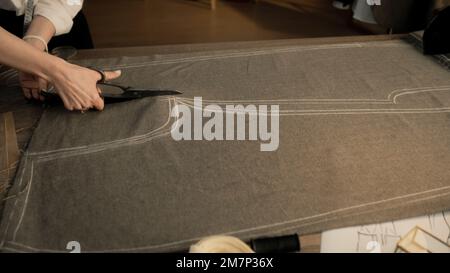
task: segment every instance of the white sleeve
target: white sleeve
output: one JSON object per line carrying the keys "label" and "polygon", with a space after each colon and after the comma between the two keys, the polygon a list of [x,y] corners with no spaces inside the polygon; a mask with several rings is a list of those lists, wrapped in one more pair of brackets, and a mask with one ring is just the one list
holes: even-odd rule
{"label": "white sleeve", "polygon": [[39,15],[44,17],[48,19],[54,26],[56,31],[55,36],[68,33],[71,29],[73,25],[73,19],[76,15],[82,8],[83,0],[39,0],[35,6],[34,15]]}

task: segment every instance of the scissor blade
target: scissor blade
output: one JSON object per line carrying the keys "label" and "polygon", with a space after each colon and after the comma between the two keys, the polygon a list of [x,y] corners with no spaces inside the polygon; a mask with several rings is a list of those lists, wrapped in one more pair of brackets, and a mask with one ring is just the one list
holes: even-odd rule
{"label": "scissor blade", "polygon": [[[166,96],[179,95],[183,93],[175,90],[155,90],[135,89],[131,89],[133,90],[128,90],[122,93],[117,94],[107,93],[102,93],[101,96],[106,104],[113,103],[128,101],[136,99],[141,99],[147,97],[162,96]],[[53,104],[61,100],[58,94],[53,92],[40,92],[45,97],[47,104]],[[54,92],[54,89],[50,90]]]}
{"label": "scissor blade", "polygon": [[145,98],[146,97],[164,96],[179,95],[183,93],[178,91],[172,90],[136,90],[132,91],[126,90],[128,91],[118,94],[104,93],[103,92],[101,96],[103,97],[105,104],[117,103],[121,102],[128,101]]}
{"label": "scissor blade", "polygon": [[135,89],[131,89],[119,94],[115,94],[103,93],[103,97],[113,98],[132,99],[137,99],[146,97],[163,96],[179,95],[183,93],[182,92],[174,90],[157,90]]}

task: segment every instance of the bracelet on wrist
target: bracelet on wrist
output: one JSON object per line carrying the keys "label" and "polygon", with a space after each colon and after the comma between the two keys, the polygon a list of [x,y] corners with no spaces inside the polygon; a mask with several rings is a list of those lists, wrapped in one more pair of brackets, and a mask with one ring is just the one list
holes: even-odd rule
{"label": "bracelet on wrist", "polygon": [[44,45],[44,49],[48,54],[48,47],[47,43],[42,37],[34,35],[27,35],[23,37],[23,41],[24,39],[25,41],[30,39],[34,39],[40,41]]}

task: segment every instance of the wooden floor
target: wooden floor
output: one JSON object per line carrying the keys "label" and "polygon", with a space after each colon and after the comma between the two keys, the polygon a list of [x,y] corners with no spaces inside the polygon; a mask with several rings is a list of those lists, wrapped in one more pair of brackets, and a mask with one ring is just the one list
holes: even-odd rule
{"label": "wooden floor", "polygon": [[[291,5],[295,10],[264,1],[251,1],[225,0],[217,1],[217,8],[212,11],[208,0],[97,0],[86,1],[84,10],[89,21],[94,41],[96,47],[114,47],[193,43],[264,40],[293,38],[341,36],[358,35],[365,34],[351,24],[351,15],[349,11],[340,11],[331,7],[331,0],[292,0],[297,4]],[[270,0],[276,2],[281,0]]]}

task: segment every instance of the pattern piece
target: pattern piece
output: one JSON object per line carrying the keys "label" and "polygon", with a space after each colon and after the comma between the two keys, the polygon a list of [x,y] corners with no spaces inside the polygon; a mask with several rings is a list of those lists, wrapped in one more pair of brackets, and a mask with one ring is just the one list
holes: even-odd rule
{"label": "pattern piece", "polygon": [[[103,113],[91,112],[84,115],[66,112],[61,108],[50,109],[44,115],[22,160],[14,186],[9,195],[18,196],[7,201],[0,228],[1,247],[6,251],[46,251],[65,252],[68,241],[79,241],[83,251],[178,251],[206,235],[229,234],[246,239],[260,236],[297,232],[303,234],[337,227],[386,221],[450,209],[450,113],[450,72],[430,57],[423,56],[412,46],[402,41],[375,42],[203,52],[83,61],[79,64],[108,68],[122,68],[124,77],[119,81],[131,86],[173,89],[184,91],[183,97],[153,98],[111,105]],[[280,146],[275,152],[260,152],[258,141],[176,141],[171,138],[170,129],[175,120],[169,114],[177,104],[194,108],[193,99],[201,95],[205,104],[280,105]]]}

